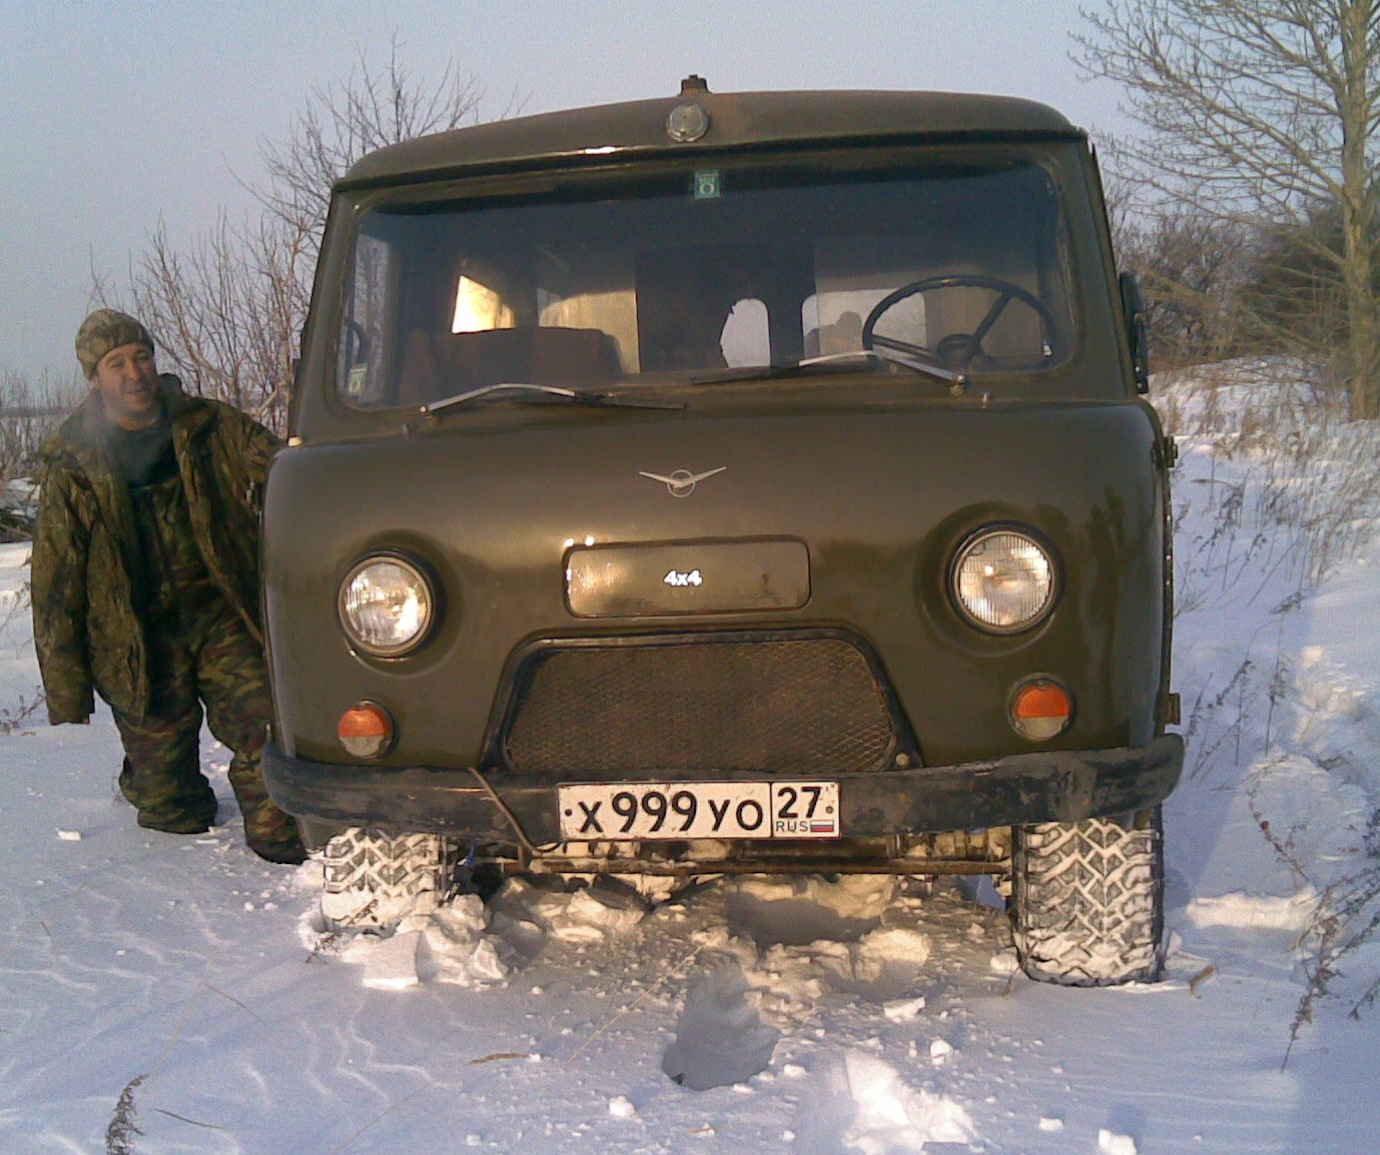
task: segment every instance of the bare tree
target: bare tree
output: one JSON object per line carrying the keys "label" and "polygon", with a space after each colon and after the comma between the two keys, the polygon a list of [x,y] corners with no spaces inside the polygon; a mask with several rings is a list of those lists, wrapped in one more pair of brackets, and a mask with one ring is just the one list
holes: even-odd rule
{"label": "bare tree", "polygon": [[[462,80],[451,66],[432,87],[415,80],[399,59],[396,37],[385,69],[376,72],[361,55],[346,81],[315,89],[283,143],[266,143],[260,150],[266,176],[261,184],[246,184],[258,207],[237,223],[222,214],[215,226],[179,250],[161,224],[150,234],[148,250],[135,261],[130,288],[135,309],[160,341],[160,358],[181,375],[193,391],[227,400],[280,431],[285,427],[291,380],[332,183],[364,154],[379,147],[475,120],[480,95],[473,80]],[[98,282],[96,297],[108,296]]]}
{"label": "bare tree", "polygon": [[[37,473],[42,442],[80,398],[84,389],[75,373],[65,381],[46,371],[35,386],[26,375],[7,367],[0,367],[0,542],[27,540],[32,534],[36,490],[30,481]],[[0,716],[0,732],[4,721]]]}
{"label": "bare tree", "polygon": [[1142,215],[1128,217],[1118,228],[1117,251],[1122,262],[1137,273],[1145,295],[1148,323],[1153,336],[1156,364],[1174,366],[1219,360],[1243,352],[1249,329],[1242,317],[1243,291],[1254,271],[1255,245],[1253,232],[1183,206],[1169,204]]}
{"label": "bare tree", "polygon": [[160,343],[160,359],[171,366],[200,393],[221,398],[271,424],[279,425],[292,358],[291,335],[300,321],[292,311],[298,269],[290,251],[284,251],[285,229],[267,216],[234,227],[223,213],[214,226],[183,251],[175,248],[161,223],[152,233],[133,280],[134,307]]}
{"label": "bare tree", "polygon": [[[1337,232],[1296,230],[1340,288],[1346,317],[1341,373],[1348,385],[1354,416],[1380,416],[1380,321],[1377,317],[1376,155],[1371,143],[1380,113],[1380,0],[1107,0],[1104,11],[1082,13],[1092,31],[1077,38],[1086,71],[1121,83],[1127,95],[1127,111],[1150,131],[1144,139],[1120,142],[1120,152],[1145,188],[1221,221],[1279,229],[1297,226],[1321,204],[1335,207],[1341,227]],[[1325,361],[1331,349],[1312,350]]]}
{"label": "bare tree", "polygon": [[1348,304],[1344,286],[1339,280],[1331,263],[1319,257],[1319,251],[1342,249],[1341,221],[1337,205],[1317,205],[1306,219],[1294,225],[1262,229],[1257,237],[1255,263],[1244,290],[1246,307],[1271,346],[1291,351],[1323,348],[1346,349],[1349,337]]}

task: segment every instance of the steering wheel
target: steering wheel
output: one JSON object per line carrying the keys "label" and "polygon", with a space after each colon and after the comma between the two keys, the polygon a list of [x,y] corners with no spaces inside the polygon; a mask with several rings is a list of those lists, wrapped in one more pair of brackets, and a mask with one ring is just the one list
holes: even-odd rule
{"label": "steering wheel", "polygon": [[[930,277],[906,284],[887,295],[871,310],[863,326],[861,341],[863,348],[870,351],[877,346],[935,362],[962,371],[967,370],[978,356],[987,356],[982,342],[1013,299],[1035,312],[1040,320],[1045,350],[1037,363],[1046,364],[1052,359],[1057,326],[1053,313],[1044,302],[1024,288],[1008,280],[982,275],[954,274]],[[975,287],[994,291],[999,295],[973,332],[946,334],[933,348],[875,333],[875,326],[882,316],[903,300],[932,290],[956,287]]]}

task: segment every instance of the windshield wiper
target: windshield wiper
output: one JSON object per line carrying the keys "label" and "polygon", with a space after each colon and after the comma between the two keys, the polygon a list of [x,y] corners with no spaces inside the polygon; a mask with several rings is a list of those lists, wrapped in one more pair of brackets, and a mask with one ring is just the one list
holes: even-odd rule
{"label": "windshield wiper", "polygon": [[903,367],[946,384],[955,395],[963,392],[969,380],[968,374],[954,371],[886,348],[879,347],[871,350],[855,350],[806,358],[788,364],[761,366],[740,371],[729,371],[696,379],[692,384],[711,384],[761,380],[772,380],[814,372],[855,371],[861,361],[872,365],[879,361]]}
{"label": "windshield wiper", "polygon": [[[477,400],[497,394],[535,394],[539,396],[560,398],[578,404],[606,407],[673,410],[685,408],[682,404],[636,399],[605,393],[548,385],[523,382],[501,382],[468,390],[434,402],[424,403],[418,408],[421,416],[430,417],[441,411],[465,405]],[[508,396],[509,401],[519,401],[520,397]]]}
{"label": "windshield wiper", "polygon": [[950,385],[951,390],[961,394],[969,379],[967,372],[951,370],[942,366],[882,345],[880,341],[869,350],[856,350],[804,359],[798,363],[802,368],[822,364],[846,363],[850,360],[866,359],[870,361],[882,360],[890,364],[902,366]]}

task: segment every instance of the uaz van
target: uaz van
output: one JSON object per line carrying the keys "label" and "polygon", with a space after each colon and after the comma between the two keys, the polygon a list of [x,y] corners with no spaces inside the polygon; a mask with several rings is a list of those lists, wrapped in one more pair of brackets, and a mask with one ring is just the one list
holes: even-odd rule
{"label": "uaz van", "polygon": [[692,76],[674,97],[464,127],[369,154],[335,186],[293,404],[290,445],[273,464],[265,499],[265,605],[277,721],[264,764],[271,793],[324,852],[327,914],[342,925],[384,918],[392,901],[443,887],[456,860],[510,871],[685,875],[785,871],[992,875],[1007,892],[1021,964],[1033,978],[1086,986],[1155,978],[1161,963],[1162,856],[1159,805],[1175,786],[1184,757],[1169,680],[1170,582],[1167,475],[1174,453],[1147,401],[1144,341],[1135,282],[1116,272],[1094,155],[1085,134],[1042,104],[987,96],[891,92],[714,93]]}

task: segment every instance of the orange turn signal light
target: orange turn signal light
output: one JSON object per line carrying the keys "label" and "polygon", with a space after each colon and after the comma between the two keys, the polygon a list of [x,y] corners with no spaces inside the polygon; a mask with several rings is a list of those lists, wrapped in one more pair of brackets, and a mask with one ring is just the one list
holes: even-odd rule
{"label": "orange turn signal light", "polygon": [[1049,678],[1032,678],[1018,685],[1012,696],[1009,714],[1012,727],[1021,736],[1032,741],[1042,741],[1055,737],[1069,726],[1073,712],[1073,703],[1071,693],[1059,682]]}
{"label": "orange turn signal light", "polygon": [[386,752],[391,747],[394,736],[394,726],[392,718],[382,706],[372,702],[358,702],[345,711],[338,720],[337,733],[343,746],[352,756],[366,758],[376,757]]}

